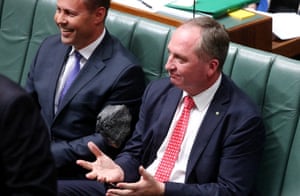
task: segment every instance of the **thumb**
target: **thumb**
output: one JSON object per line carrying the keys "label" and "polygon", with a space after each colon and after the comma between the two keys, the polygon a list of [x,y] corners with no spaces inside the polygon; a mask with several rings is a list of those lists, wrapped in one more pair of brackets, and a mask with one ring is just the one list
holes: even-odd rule
{"label": "thumb", "polygon": [[146,169],[142,166],[140,166],[139,169],[139,173],[144,180],[153,180],[154,178],[150,173],[146,171]]}

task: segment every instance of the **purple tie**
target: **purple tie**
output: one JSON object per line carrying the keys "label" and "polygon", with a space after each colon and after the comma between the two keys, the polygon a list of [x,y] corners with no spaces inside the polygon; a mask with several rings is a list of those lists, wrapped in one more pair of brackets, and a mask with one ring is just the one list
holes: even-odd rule
{"label": "purple tie", "polygon": [[80,61],[82,57],[80,53],[76,51],[75,52],[75,64],[73,68],[70,72],[66,79],[66,80],[61,92],[59,102],[59,104],[65,95],[67,91],[76,77],[80,70]]}

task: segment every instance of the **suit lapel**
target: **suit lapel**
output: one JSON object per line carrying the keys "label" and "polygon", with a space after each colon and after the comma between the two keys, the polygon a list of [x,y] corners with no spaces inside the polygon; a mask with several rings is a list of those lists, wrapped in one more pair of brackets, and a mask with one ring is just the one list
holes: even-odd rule
{"label": "suit lapel", "polygon": [[159,148],[165,138],[167,134],[174,115],[176,111],[177,107],[182,95],[182,91],[180,89],[176,88],[172,88],[169,94],[166,96],[165,101],[162,107],[161,114],[160,122],[157,129],[158,130],[156,140],[157,147]]}
{"label": "suit lapel", "polygon": [[211,104],[210,105],[197,134],[194,145],[193,145],[189,158],[186,174],[186,180],[187,180],[194,168],[196,163],[201,156],[211,138],[212,135],[217,127],[224,117],[228,108],[230,99],[230,90],[227,86],[226,88],[228,82],[224,81],[224,75],[223,75],[221,84],[214,97]]}
{"label": "suit lapel", "polygon": [[113,49],[112,47],[113,45],[111,37],[108,32],[107,32],[104,38],[97,48],[95,50],[82,69],[68,90],[61,102],[61,106],[58,108],[57,115],[63,110],[67,103],[71,101],[74,96],[90,81],[99,74],[99,72],[105,68],[105,64],[104,61],[112,56]]}
{"label": "suit lapel", "polygon": [[51,99],[47,104],[49,104],[47,108],[51,108],[52,119],[54,118],[54,106],[57,87],[61,73],[61,72],[68,57],[68,53],[70,52],[71,48],[70,46],[62,45],[62,47],[61,48],[57,50],[56,57],[51,59],[51,61],[48,65],[54,68],[49,70],[52,72],[48,75],[55,78],[54,79],[55,82],[49,82],[49,93],[48,97],[52,98]]}

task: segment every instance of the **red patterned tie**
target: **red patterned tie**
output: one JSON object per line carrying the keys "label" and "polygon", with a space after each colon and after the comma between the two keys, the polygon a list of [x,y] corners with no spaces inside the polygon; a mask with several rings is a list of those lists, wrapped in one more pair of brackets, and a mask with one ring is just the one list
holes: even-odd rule
{"label": "red patterned tie", "polygon": [[175,127],[163,157],[159,165],[155,174],[155,179],[161,182],[163,182],[168,181],[176,161],[177,160],[180,149],[181,144],[183,140],[187,127],[189,119],[191,109],[195,106],[195,104],[192,98],[188,96],[187,95],[184,99],[184,107],[180,117]]}

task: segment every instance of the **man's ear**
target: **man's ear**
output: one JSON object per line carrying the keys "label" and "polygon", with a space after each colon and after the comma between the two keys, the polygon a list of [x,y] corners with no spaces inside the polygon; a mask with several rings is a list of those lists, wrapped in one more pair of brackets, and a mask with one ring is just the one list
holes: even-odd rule
{"label": "man's ear", "polygon": [[105,18],[107,11],[104,7],[98,7],[95,12],[95,23],[96,23],[98,24],[103,22]]}
{"label": "man's ear", "polygon": [[219,71],[220,67],[219,69],[220,64],[219,66],[219,60],[214,58],[210,60],[209,61],[209,73],[208,71],[209,75],[212,75]]}

